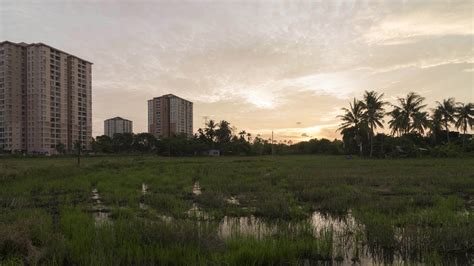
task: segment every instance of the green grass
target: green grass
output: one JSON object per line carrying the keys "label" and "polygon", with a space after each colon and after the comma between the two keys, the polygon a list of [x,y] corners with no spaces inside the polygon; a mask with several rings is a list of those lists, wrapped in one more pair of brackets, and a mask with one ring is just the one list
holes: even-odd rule
{"label": "green grass", "polygon": [[[0,158],[0,264],[69,264],[92,265],[167,264],[209,264],[225,262],[230,265],[255,264],[303,264],[309,262],[330,263],[334,261],[369,258],[376,262],[392,263],[398,261],[433,264],[471,263],[474,252],[474,158],[440,159],[411,159],[389,160],[347,159],[341,156],[230,157],[214,158],[169,158],[146,156],[83,157],[81,168],[76,166],[75,158]],[[278,232],[260,238],[242,235],[224,239],[217,234],[220,219],[226,216],[245,216],[254,215],[269,224],[276,224]],[[305,225],[313,212],[318,211],[332,216],[343,217],[350,210],[358,225],[354,228],[348,227],[336,232],[330,228],[317,232]],[[91,211],[95,202],[90,198],[93,188],[98,189],[103,204],[110,212],[111,222],[96,227]],[[195,204],[210,217],[208,222],[198,217],[188,217],[187,212]],[[200,183],[203,194],[196,196],[191,192],[195,181]],[[141,190],[142,182],[148,185],[148,192],[143,195]],[[229,197],[235,197],[240,205],[227,203]],[[171,222],[163,221],[162,216],[174,218]],[[298,225],[299,230],[289,229],[289,225]],[[145,209],[138,208],[140,201],[146,205]]]}

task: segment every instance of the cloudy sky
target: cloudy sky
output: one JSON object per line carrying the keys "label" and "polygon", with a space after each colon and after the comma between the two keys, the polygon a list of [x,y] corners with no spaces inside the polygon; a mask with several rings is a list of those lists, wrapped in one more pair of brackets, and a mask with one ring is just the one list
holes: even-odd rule
{"label": "cloudy sky", "polygon": [[335,117],[352,97],[361,97],[364,90],[376,90],[386,95],[386,100],[391,101],[413,90],[426,97],[429,104],[447,97],[455,97],[457,101],[474,102],[474,1],[366,1],[215,1],[38,1],[0,0],[0,40],[19,42],[42,42],[93,62],[93,133],[100,136],[103,132],[103,119],[121,115],[134,121],[134,132],[147,131],[147,113],[146,100],[167,93],[172,93],[194,102],[194,128],[202,127],[205,116],[217,120],[225,119],[238,128],[266,136],[274,129],[277,139],[303,140],[313,137],[339,137],[335,131],[338,121]]}

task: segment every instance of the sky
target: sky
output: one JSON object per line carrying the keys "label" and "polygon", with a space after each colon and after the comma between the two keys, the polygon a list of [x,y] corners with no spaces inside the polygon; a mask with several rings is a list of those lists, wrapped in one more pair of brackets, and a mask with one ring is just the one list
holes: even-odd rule
{"label": "sky", "polygon": [[341,138],[336,129],[339,121],[336,117],[353,97],[361,98],[365,90],[375,90],[384,94],[386,100],[395,103],[396,98],[413,91],[425,97],[429,107],[434,107],[436,101],[451,97],[461,102],[474,102],[474,1],[419,1],[340,1],[114,1],[40,1],[0,0],[0,40],[31,43],[42,42],[94,63],[93,68],[93,136],[103,135],[103,120],[120,115],[133,121],[135,133],[147,131],[147,99],[171,93],[194,102],[194,131],[203,126],[205,119],[228,120],[237,129],[268,137],[273,130],[276,139],[298,141],[314,138]]}

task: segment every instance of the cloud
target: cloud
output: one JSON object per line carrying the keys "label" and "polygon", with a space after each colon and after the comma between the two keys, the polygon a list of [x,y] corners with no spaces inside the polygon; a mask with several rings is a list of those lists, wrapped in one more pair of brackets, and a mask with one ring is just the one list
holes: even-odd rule
{"label": "cloud", "polygon": [[415,5],[412,9],[405,7],[398,12],[394,12],[384,17],[376,24],[372,26],[364,36],[365,40],[370,44],[393,45],[405,44],[418,41],[423,38],[456,35],[473,36],[474,30],[472,19],[472,4],[468,1],[444,2],[440,1],[434,2],[429,6],[419,6]]}
{"label": "cloud", "polygon": [[281,137],[303,140],[308,136],[332,138],[338,136],[334,128],[338,123],[336,116],[352,97],[360,98],[364,90],[376,90],[384,93],[388,100],[412,91],[423,92],[429,102],[452,96],[460,100],[472,101],[474,51],[471,1],[392,1],[236,2],[190,2],[150,1],[123,2],[119,1],[34,3],[19,1],[6,1],[0,10],[0,39],[22,42],[44,42],[93,62],[93,108],[94,134],[101,134],[103,119],[118,115],[133,119],[136,132],[147,131],[146,100],[167,93],[173,93],[194,102],[194,129],[202,126],[204,116],[227,120],[237,127],[254,133],[269,134],[272,129]]}

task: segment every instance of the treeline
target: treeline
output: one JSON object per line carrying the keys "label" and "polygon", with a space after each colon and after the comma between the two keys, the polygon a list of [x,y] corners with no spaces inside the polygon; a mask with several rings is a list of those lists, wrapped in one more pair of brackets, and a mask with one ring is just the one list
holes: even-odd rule
{"label": "treeline", "polygon": [[[345,114],[338,116],[342,122],[338,130],[342,136],[342,140],[314,139],[294,144],[290,141],[284,141],[274,142],[270,139],[265,139],[258,135],[254,136],[246,131],[237,131],[230,123],[224,120],[217,123],[211,119],[204,128],[200,128],[194,136],[178,135],[167,138],[156,138],[151,134],[147,133],[131,134],[117,134],[112,137],[100,136],[93,140],[92,147],[94,153],[150,153],[169,156],[185,156],[208,155],[211,150],[218,150],[221,155],[259,155],[282,154],[327,154],[336,155],[341,154],[374,157],[413,157],[427,155],[438,157],[453,157],[468,153],[474,154],[474,141],[471,134],[466,132],[474,126],[474,103],[457,103],[452,97],[437,103],[436,109],[427,109],[424,98],[415,93],[409,93],[405,98],[398,98],[396,104],[392,104],[383,100],[383,95],[373,91],[366,91],[362,100],[354,99],[347,108],[342,108]],[[386,119],[390,130],[391,134],[377,133],[377,130],[384,128]],[[454,128],[459,131],[450,131]]]}
{"label": "treeline", "polygon": [[[99,136],[92,141],[92,152],[97,153],[147,153],[168,156],[192,156],[209,155],[210,151],[217,150],[220,155],[267,155],[276,154],[280,155],[287,154],[332,154],[330,155],[344,154],[343,142],[339,140],[318,139],[314,139],[293,144],[290,142],[272,142],[271,139],[264,139],[259,135],[254,137],[249,133],[242,131],[237,134],[229,134],[226,138],[217,137],[218,135],[212,138],[207,134],[196,134],[190,138],[185,135],[177,135],[167,138],[155,138],[152,134],[146,133],[133,134],[129,133],[120,134],[116,134],[111,138],[107,136]],[[209,127],[200,130],[210,133]],[[226,121],[222,121],[217,125],[224,124],[230,124]],[[221,127],[216,127],[218,133]]]}
{"label": "treeline", "polygon": [[92,143],[93,152],[98,153],[151,153],[168,156],[185,156],[208,155],[210,151],[218,150],[221,155],[260,155],[283,154],[307,154],[311,153],[332,154],[343,154],[343,145],[342,141],[336,140],[332,141],[325,139],[318,140],[314,139],[307,142],[301,142],[293,145],[290,141],[272,142],[272,139],[265,139],[258,135],[254,136],[250,133],[243,131],[236,132],[235,128],[228,122],[224,120],[217,123],[211,119],[207,124],[205,128],[200,128],[194,136],[188,137],[185,135],[177,135],[167,138],[155,138],[152,134],[146,133],[133,134],[129,133],[121,134],[116,134],[111,138],[105,135],[96,137]]}
{"label": "treeline", "polygon": [[[450,157],[457,156],[464,152],[474,152],[474,143],[471,135],[466,132],[474,126],[474,103],[457,103],[453,97],[436,103],[436,107],[428,110],[424,97],[412,92],[405,97],[397,99],[396,103],[392,104],[383,100],[384,94],[380,94],[374,91],[365,91],[362,100],[355,99],[349,104],[349,108],[342,108],[345,114],[338,116],[342,122],[339,129],[343,137],[344,149],[346,153],[372,157],[399,156],[417,156],[425,154],[440,157]],[[377,134],[377,129],[383,129],[386,117],[391,135]],[[451,131],[452,127],[459,131]],[[386,107],[392,108],[387,112]]]}

